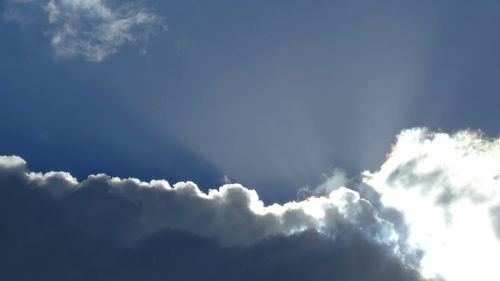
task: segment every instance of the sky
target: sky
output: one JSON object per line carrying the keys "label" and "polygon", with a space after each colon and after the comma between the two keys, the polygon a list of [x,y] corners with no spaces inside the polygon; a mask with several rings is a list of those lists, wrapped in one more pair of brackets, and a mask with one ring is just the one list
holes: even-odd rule
{"label": "sky", "polygon": [[0,0],[0,244],[7,249],[0,257],[1,276],[17,280],[89,280],[217,279],[222,280],[426,280],[433,281],[497,280],[500,273],[491,262],[500,257],[500,82],[498,1],[310,1]]}

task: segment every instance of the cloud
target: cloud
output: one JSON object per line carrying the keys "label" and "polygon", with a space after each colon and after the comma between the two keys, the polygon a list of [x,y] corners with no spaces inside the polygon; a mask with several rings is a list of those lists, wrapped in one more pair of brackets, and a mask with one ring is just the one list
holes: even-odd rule
{"label": "cloud", "polygon": [[402,131],[387,159],[377,172],[364,172],[362,182],[349,181],[341,171],[337,171],[303,200],[264,206],[257,193],[238,184],[229,184],[204,192],[192,182],[181,182],[171,185],[165,180],[142,181],[133,178],[123,179],[97,173],[80,182],[66,172],[39,173],[30,170],[25,160],[16,156],[0,156],[0,248],[0,261],[8,270],[0,273],[2,279],[29,280],[36,276],[41,280],[86,280],[90,279],[115,280],[188,280],[204,278],[223,280],[324,280],[330,278],[348,280],[445,280],[450,281],[477,280],[496,280],[500,273],[496,264],[500,258],[500,139],[489,139],[475,131],[461,131],[454,134],[437,133],[419,128]]}
{"label": "cloud", "polygon": [[58,57],[67,58],[81,56],[89,61],[98,62],[115,53],[126,43],[134,43],[145,40],[156,27],[164,27],[162,18],[148,11],[137,4],[123,3],[115,1],[91,0],[11,0],[8,12],[8,18],[23,22],[27,16],[22,11],[32,14],[33,7],[41,8],[42,12],[46,15],[48,23],[48,32],[52,47]]}
{"label": "cloud", "polygon": [[177,229],[215,238],[228,245],[247,245],[275,235],[289,235],[306,230],[313,229],[333,237],[350,228],[354,231],[359,231],[368,238],[391,246],[397,239],[397,235],[392,228],[392,224],[379,217],[371,203],[361,198],[357,192],[343,187],[334,190],[326,197],[311,197],[299,202],[290,202],[282,205],[278,204],[267,206],[260,200],[256,191],[248,189],[238,184],[227,184],[204,193],[193,182],[179,182],[172,186],[165,180],[153,180],[149,182],[143,182],[135,178],[123,179],[100,174],[90,176],[80,183],[68,173],[61,172],[36,173],[28,170],[26,161],[16,156],[4,156],[0,158],[4,185],[14,181],[24,186],[47,190],[60,199],[90,192],[105,192],[111,196],[118,197],[140,207],[142,211],[141,222],[142,231],[144,235],[166,228]]}
{"label": "cloud", "polygon": [[324,180],[320,185],[313,189],[309,187],[302,188],[298,190],[297,195],[298,199],[304,199],[313,196],[322,196],[330,194],[333,191],[339,188],[344,186],[348,186],[349,180],[346,174],[342,169],[336,168],[330,173],[325,175]]}
{"label": "cloud", "polygon": [[425,252],[421,262],[424,272],[429,275],[439,275],[450,281],[458,281],[475,279],[487,281],[497,279],[500,274],[496,261],[500,260],[499,220],[498,207],[500,203],[500,139],[488,139],[479,132],[468,130],[453,134],[435,133],[425,129],[418,128],[403,131],[399,136],[391,152],[379,171],[373,173],[365,172],[365,183],[373,187],[377,191],[384,206],[394,208],[403,213],[410,229],[408,241],[413,246],[422,248]]}
{"label": "cloud", "polygon": [[29,170],[26,161],[16,156],[2,156],[0,160],[0,219],[3,229],[0,233],[1,261],[11,265],[0,276],[23,280],[37,276],[38,280],[60,279],[151,280],[159,278],[174,280],[188,280],[211,276],[220,280],[274,280],[279,277],[294,280],[322,280],[336,276],[345,280],[422,280],[416,268],[418,262],[411,255],[400,250],[396,230],[391,222],[380,217],[376,209],[355,191],[342,187],[332,191],[328,196],[309,198],[303,201],[265,206],[256,192],[237,184],[227,184],[217,189],[203,192],[192,182],[182,182],[172,185],[162,180],[143,182],[137,179],[121,179],[101,174],[89,176],[86,180],[79,182],[68,173],[60,172],[36,173]]}

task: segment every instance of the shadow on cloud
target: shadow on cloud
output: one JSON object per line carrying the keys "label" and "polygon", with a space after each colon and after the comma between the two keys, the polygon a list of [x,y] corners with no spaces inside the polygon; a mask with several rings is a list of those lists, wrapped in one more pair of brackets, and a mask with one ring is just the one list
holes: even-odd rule
{"label": "shadow on cloud", "polygon": [[461,281],[476,276],[481,280],[495,280],[498,242],[499,140],[486,139],[476,132],[464,131],[453,134],[433,133],[422,128],[402,131],[386,161],[379,171],[364,173],[362,181],[353,190],[343,186],[349,182],[342,173],[338,172],[301,200],[280,204],[264,205],[256,192],[237,184],[227,184],[204,193],[193,182],[181,182],[171,185],[162,179],[145,182],[133,178],[123,179],[102,174],[92,175],[80,182],[67,172],[36,173],[29,170],[26,161],[16,156],[0,156],[0,263],[2,267],[0,278],[8,280],[193,280],[201,278],[223,280],[397,280],[401,281],[432,280]]}
{"label": "shadow on cloud", "polygon": [[333,191],[329,197],[313,197],[301,202],[292,202],[282,205],[264,206],[255,192],[234,183],[203,194],[193,183],[178,183],[172,187],[165,181],[141,182],[135,179],[122,179],[101,175],[90,176],[87,180],[79,182],[69,174],[63,172],[35,173],[28,170],[25,160],[12,156],[0,157],[0,240],[2,269],[0,276],[5,279],[26,280],[153,280],[164,278],[171,280],[193,280],[203,278],[222,280],[323,280],[327,279],[362,280],[422,280],[417,270],[399,252],[391,224],[378,216],[376,210],[355,192],[344,188]]}

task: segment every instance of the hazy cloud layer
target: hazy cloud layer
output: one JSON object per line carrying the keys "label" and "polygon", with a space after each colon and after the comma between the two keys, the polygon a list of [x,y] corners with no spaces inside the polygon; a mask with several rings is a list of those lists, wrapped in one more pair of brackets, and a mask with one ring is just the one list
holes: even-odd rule
{"label": "hazy cloud layer", "polygon": [[81,56],[90,61],[98,62],[115,53],[126,43],[133,43],[147,39],[154,28],[163,26],[162,18],[148,11],[139,5],[130,2],[124,3],[120,1],[88,0],[12,0],[7,13],[7,18],[23,21],[31,16],[39,10],[45,14],[48,22],[48,32],[51,44],[57,56],[65,58]]}

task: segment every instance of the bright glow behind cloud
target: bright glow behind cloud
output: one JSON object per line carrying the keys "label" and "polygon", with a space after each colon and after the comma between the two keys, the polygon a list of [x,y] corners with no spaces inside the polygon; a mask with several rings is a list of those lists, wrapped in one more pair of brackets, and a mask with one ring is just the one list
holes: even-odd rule
{"label": "bright glow behind cloud", "polygon": [[388,158],[379,171],[374,173],[365,172],[365,182],[375,188],[381,195],[383,205],[395,207],[403,212],[410,226],[409,242],[416,246],[422,247],[425,253],[421,263],[425,274],[431,276],[441,276],[450,281],[480,280],[485,281],[497,280],[500,275],[498,264],[500,260],[500,244],[495,229],[500,219],[492,210],[500,205],[500,139],[492,140],[486,139],[477,132],[463,131],[450,135],[443,133],[433,133],[423,129],[411,129],[401,133]]}
{"label": "bright glow behind cloud", "polygon": [[353,240],[358,237],[379,245],[399,259],[405,267],[419,269],[428,280],[467,281],[471,280],[496,281],[500,275],[498,264],[500,255],[500,139],[490,140],[475,132],[463,131],[454,134],[432,133],[425,129],[412,129],[401,132],[389,156],[378,172],[364,172],[364,182],[368,187],[361,185],[358,191],[337,185],[346,181],[345,176],[337,173],[318,188],[318,193],[303,200],[267,206],[260,200],[257,192],[236,184],[227,184],[204,193],[193,182],[181,182],[171,185],[162,179],[145,182],[133,178],[123,179],[100,174],[90,176],[80,183],[67,172],[36,173],[29,170],[26,161],[16,156],[0,156],[0,187],[32,188],[48,190],[62,201],[72,198],[82,198],[84,209],[100,209],[98,205],[103,195],[136,206],[140,213],[137,217],[124,217],[134,225],[133,231],[127,234],[127,239],[139,239],[171,228],[215,239],[228,246],[250,246],[274,236],[290,236],[306,230],[313,230],[334,241]]}

